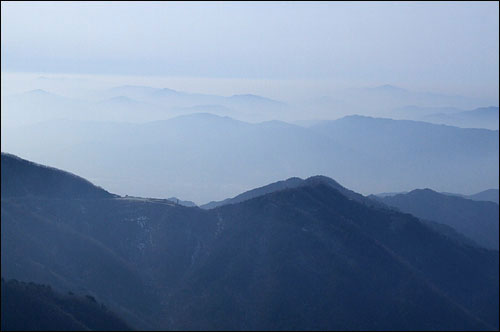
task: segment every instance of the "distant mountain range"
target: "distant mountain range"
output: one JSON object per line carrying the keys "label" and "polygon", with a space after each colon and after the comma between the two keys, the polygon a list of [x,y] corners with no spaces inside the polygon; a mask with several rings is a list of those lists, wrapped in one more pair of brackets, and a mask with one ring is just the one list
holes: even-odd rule
{"label": "distant mountain range", "polygon": [[224,116],[231,116],[250,121],[262,121],[286,115],[287,104],[268,98],[251,94],[244,94],[229,96],[223,96],[181,92],[166,88],[161,89],[143,86],[120,86],[98,92],[89,98],[79,99],[66,97],[39,89],[8,96],[2,98],[2,118],[4,126],[13,127],[32,124],[42,121],[58,119],[94,121],[113,121],[139,123],[158,120],[162,120],[197,111],[205,112],[209,111]]}
{"label": "distant mountain range", "polygon": [[473,240],[478,244],[484,247],[497,250],[499,249],[499,207],[497,203],[485,201],[476,201],[460,197],[438,193],[429,189],[418,189],[405,194],[397,194],[393,196],[386,196],[382,197],[370,196],[372,199],[376,199],[390,206],[396,207],[403,212],[410,213],[416,217],[441,223],[449,226]]}
{"label": "distant mountain range", "polygon": [[499,107],[483,107],[472,110],[448,114],[433,114],[423,117],[422,120],[433,123],[438,123],[467,128],[485,128],[494,130],[498,130],[499,126]]}
{"label": "distant mountain range", "polygon": [[397,109],[392,113],[390,114],[392,118],[403,119],[417,120],[439,124],[443,124],[465,128],[482,128],[494,130],[499,130],[499,107],[482,107],[466,111],[455,108],[448,108],[444,107],[440,108],[429,108],[412,106]]}
{"label": "distant mountain range", "polygon": [[294,176],[305,178],[318,174],[332,176],[360,192],[373,192],[402,191],[417,187],[430,187],[449,192],[474,192],[497,186],[499,180],[498,131],[459,128],[422,122],[384,119],[359,116],[350,116],[330,121],[322,121],[307,128],[278,121],[250,123],[203,113],[183,116],[168,120],[140,124],[64,121],[52,121],[21,128],[5,128],[2,132],[2,151],[14,153],[26,158],[76,172],[120,194],[150,197],[167,197],[174,196],[200,203],[232,197],[247,190]]}
{"label": "distant mountain range", "polygon": [[442,193],[453,196],[457,196],[477,201],[490,201],[499,204],[499,190],[497,189],[488,189],[478,193],[470,195],[465,195],[453,193]]}
{"label": "distant mountain range", "polygon": [[[105,196],[93,186],[82,186],[81,178],[54,169],[51,177],[45,176],[48,168],[2,153],[2,179],[19,178],[1,200],[1,269],[3,278],[47,284],[65,293],[69,290],[89,295],[119,314],[131,325],[139,329],[228,330],[492,330],[498,329],[499,251],[477,248],[447,235],[428,223],[380,204],[369,205],[359,200],[372,200],[347,189],[327,177],[285,181],[289,183],[298,182],[299,186],[274,185],[274,190],[264,190],[246,200],[207,210],[179,205],[169,201],[142,198]],[[39,189],[59,182],[61,195]],[[28,187],[26,174],[37,174],[38,185]],[[22,167],[3,168],[4,163],[22,162]],[[15,195],[8,195],[18,185],[24,188]]]}
{"label": "distant mountain range", "polygon": [[476,98],[459,95],[446,94],[426,91],[414,91],[402,88],[394,85],[387,84],[379,86],[349,89],[339,95],[338,97],[348,103],[349,107],[359,109],[356,113],[360,110],[371,110],[376,112],[370,114],[382,114],[389,116],[387,111],[412,105],[421,108],[442,108],[471,109],[484,106],[485,105],[498,104],[498,100]]}
{"label": "distant mountain range", "polygon": [[499,205],[499,190],[497,189],[487,189],[489,190],[482,191],[478,193],[471,195],[465,197],[467,198],[479,201],[490,201],[495,202]]}
{"label": "distant mountain range", "polygon": [[[458,194],[454,193],[442,192],[440,193],[442,194],[461,197],[477,201],[490,201],[499,204],[499,189],[489,189],[470,195]],[[406,192],[383,193],[375,194],[375,196],[380,197],[394,196],[398,194],[406,194],[409,192],[405,191]]]}
{"label": "distant mountain range", "polygon": [[[188,113],[190,108],[198,108],[197,112],[210,112],[222,116],[229,116],[239,120],[253,122],[266,121],[278,119],[291,122],[318,119],[337,119],[346,115],[356,114],[422,121],[466,127],[498,129],[498,107],[484,107],[488,105],[498,105],[498,100],[473,98],[428,92],[417,92],[390,85],[385,85],[366,88],[356,88],[333,91],[328,95],[307,98],[303,101],[285,102],[253,94],[238,94],[227,96],[180,91],[168,88],[158,88],[147,86],[125,85],[104,89],[98,89],[89,94],[76,88],[77,99],[38,89],[15,95],[2,96],[2,119],[5,126],[14,126],[61,118],[73,120],[100,121],[142,122],[162,120]],[[38,80],[39,86],[51,89],[55,81]],[[71,90],[66,87],[72,80],[62,81],[57,84],[61,91]]]}

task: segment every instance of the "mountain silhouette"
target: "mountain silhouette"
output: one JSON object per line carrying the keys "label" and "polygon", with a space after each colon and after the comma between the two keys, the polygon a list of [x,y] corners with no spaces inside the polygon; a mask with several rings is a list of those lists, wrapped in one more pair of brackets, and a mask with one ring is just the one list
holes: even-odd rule
{"label": "mountain silhouette", "polygon": [[[34,161],[78,172],[93,181],[99,179],[101,185],[116,193],[152,197],[180,197],[202,204],[213,200],[218,201],[267,184],[296,176],[304,178],[317,174],[333,177],[353,190],[364,193],[381,192],[396,192],[419,187],[429,187],[451,192],[477,192],[486,188],[494,188],[498,181],[498,132],[484,129],[467,129],[420,122],[353,116],[331,121],[323,121],[308,128],[277,121],[250,123],[204,113],[197,113],[160,121],[137,124],[100,122],[54,121],[43,123],[27,128],[2,130],[2,151],[14,153]],[[100,160],[90,164],[88,160]]]}
{"label": "mountain silhouette", "polygon": [[[289,329],[338,330],[498,330],[498,283],[499,260],[498,251],[479,248],[451,239],[415,217],[381,205],[367,205],[328,183],[339,183],[325,177],[314,177],[301,186],[272,191],[235,204],[229,204],[208,210],[178,205],[166,200],[131,197],[80,198],[61,199],[59,195],[2,195],[1,265],[3,277],[46,284],[65,292],[71,290],[98,296],[98,300],[138,329],[195,329],[278,330]],[[20,174],[40,174],[39,181],[44,182],[45,167],[26,162],[31,171]],[[12,177],[17,169],[2,167],[2,177]],[[60,171],[57,175],[65,178],[67,173]]]}
{"label": "mountain silhouette", "polygon": [[450,226],[471,239],[481,246],[492,249],[498,250],[499,246],[499,207],[496,203],[485,201],[476,201],[469,199],[439,193],[429,189],[417,189],[405,194],[398,194],[393,196],[379,197],[373,197],[390,206],[396,207],[404,212],[410,213],[419,218],[430,220]]}
{"label": "mountain silhouette", "polygon": [[285,189],[298,187],[321,183],[329,186],[339,191],[347,197],[369,205],[377,205],[376,200],[371,200],[342,186],[334,180],[325,176],[316,175],[308,178],[304,180],[297,177],[293,177],[283,181],[279,181],[265,186],[248,191],[238,195],[233,198],[229,198],[222,201],[213,201],[199,207],[206,209],[210,209],[225,205],[238,203],[260,196]]}
{"label": "mountain silhouette", "polygon": [[467,198],[474,200],[483,201],[489,201],[494,202],[498,204],[499,202],[499,190],[497,189],[488,189],[472,195],[467,196]]}
{"label": "mountain silhouette", "polygon": [[115,197],[113,195],[101,188],[93,185],[89,181],[70,173],[46,166],[38,165],[10,154],[1,153],[1,193],[2,197],[11,197],[38,196],[46,198],[62,198],[67,199],[90,198],[98,199]]}

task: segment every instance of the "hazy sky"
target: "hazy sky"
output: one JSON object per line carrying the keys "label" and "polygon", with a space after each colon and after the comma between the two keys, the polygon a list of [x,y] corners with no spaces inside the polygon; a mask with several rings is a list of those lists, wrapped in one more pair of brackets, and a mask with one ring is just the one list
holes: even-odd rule
{"label": "hazy sky", "polygon": [[1,8],[1,72],[35,72],[186,77],[263,80],[321,81],[326,80],[346,85],[365,86],[388,83],[406,88],[498,98],[499,80],[499,2],[355,3],[324,2],[290,3],[193,3],[149,2],[103,3],[26,3],[2,1]]}

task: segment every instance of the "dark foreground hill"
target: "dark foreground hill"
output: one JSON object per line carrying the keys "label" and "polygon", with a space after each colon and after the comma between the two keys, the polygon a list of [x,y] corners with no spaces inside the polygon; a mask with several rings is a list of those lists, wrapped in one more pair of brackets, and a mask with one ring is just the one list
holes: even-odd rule
{"label": "dark foreground hill", "polygon": [[[2,198],[1,234],[2,276],[39,282],[64,290],[74,290],[92,295],[123,317],[132,325],[141,329],[223,330],[290,329],[397,330],[498,330],[499,268],[498,251],[482,249],[453,240],[412,216],[377,205],[371,206],[349,197],[330,185],[328,179],[320,177],[306,185],[271,192],[237,203],[208,210],[184,207],[165,200],[132,198],[66,199],[33,195]],[[2,168],[2,177],[12,176]],[[34,173],[40,166],[32,165]]]}
{"label": "dark foreground hill", "polygon": [[1,284],[1,331],[77,331],[86,330],[117,331],[132,330],[129,326],[103,305],[98,303],[92,296],[77,296],[72,293],[63,295],[52,290],[50,286],[21,282],[15,280],[5,281],[2,277]]}
{"label": "dark foreground hill", "polygon": [[6,153],[1,153],[1,165],[2,169],[1,178],[1,193],[2,197],[12,197],[35,196],[50,198],[61,198],[74,199],[81,198],[86,199],[93,198],[97,199],[110,198],[115,196],[101,188],[95,186],[88,181],[71,173],[61,171],[52,167],[48,167],[31,162]]}

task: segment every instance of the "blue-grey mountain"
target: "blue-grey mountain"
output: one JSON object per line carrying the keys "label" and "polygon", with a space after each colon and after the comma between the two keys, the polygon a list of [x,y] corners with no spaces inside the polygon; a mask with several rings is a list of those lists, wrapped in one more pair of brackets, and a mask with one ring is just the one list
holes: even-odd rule
{"label": "blue-grey mountain", "polygon": [[[208,114],[192,114],[168,120],[139,124],[62,121],[42,123],[21,129],[2,129],[2,150],[42,163],[49,164],[75,172],[101,184],[115,193],[149,197],[178,197],[200,203],[232,197],[242,192],[287,178],[296,176],[305,178],[318,174],[335,177],[338,181],[359,192],[398,192],[420,187],[432,187],[440,191],[469,193],[497,187],[499,182],[498,132],[484,129],[466,129],[420,122],[352,116],[333,121],[323,121],[308,128],[277,121],[250,123]],[[100,161],[90,164],[88,160]]]}
{"label": "blue-grey mountain", "polygon": [[497,203],[486,201],[475,201],[470,199],[438,193],[429,189],[423,189],[419,190],[414,190],[409,193],[383,197],[373,197],[386,204],[397,208],[404,212],[410,213],[419,218],[433,221],[450,226],[483,247],[498,250],[499,246],[499,207]]}
{"label": "blue-grey mountain", "polygon": [[[178,205],[166,200],[125,197],[76,196],[71,199],[38,191],[17,195],[2,196],[1,237],[2,273],[3,277],[46,284],[65,292],[70,290],[91,295],[139,329],[218,329],[255,330],[312,329],[331,330],[401,329],[452,330],[463,329],[498,330],[498,251],[483,249],[450,238],[414,217],[380,205],[368,205],[343,192],[336,181],[322,177],[316,177],[302,185],[264,193],[244,201],[208,210]],[[2,178],[14,178],[38,172],[43,182],[45,168],[23,160],[30,172],[18,173],[18,168],[2,168]],[[58,170],[58,175],[67,178],[67,173]],[[3,155],[2,163],[13,156]]]}

